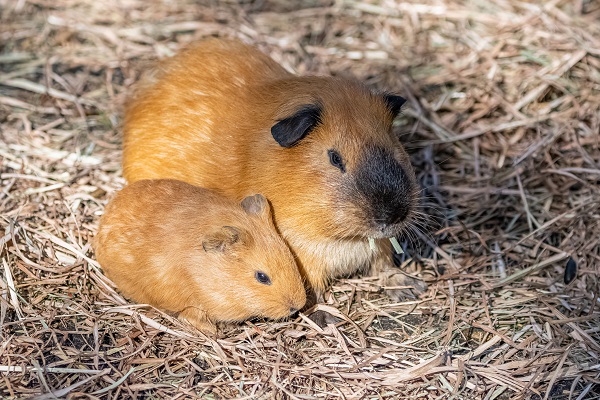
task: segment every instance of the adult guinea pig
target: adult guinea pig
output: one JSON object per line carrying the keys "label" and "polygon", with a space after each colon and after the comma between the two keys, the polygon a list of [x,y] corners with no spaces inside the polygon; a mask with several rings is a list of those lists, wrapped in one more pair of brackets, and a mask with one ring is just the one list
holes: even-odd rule
{"label": "adult guinea pig", "polygon": [[128,296],[139,302],[173,312],[203,331],[214,332],[214,321],[239,321],[258,316],[276,319],[287,317],[303,307],[306,301],[306,292],[293,255],[275,230],[268,201],[260,194],[244,198],[239,204],[212,191],[175,180],[142,180],[125,187],[108,205],[100,222],[95,241],[96,258],[109,278]]}
{"label": "adult guinea pig", "polygon": [[[405,101],[401,96],[374,92],[359,82],[342,78],[292,75],[270,58],[254,48],[235,40],[209,39],[196,44],[160,64],[155,71],[141,80],[127,107],[124,122],[124,174],[129,183],[142,179],[171,178],[210,188],[236,199],[241,199],[251,193],[263,193],[272,205],[276,225],[296,256],[302,274],[318,293],[324,289],[329,278],[372,268],[378,272],[393,265],[391,246],[387,238],[398,235],[411,223],[417,202],[418,190],[413,169],[398,137],[392,133],[392,122]],[[374,251],[370,246],[368,238],[376,238]]]}

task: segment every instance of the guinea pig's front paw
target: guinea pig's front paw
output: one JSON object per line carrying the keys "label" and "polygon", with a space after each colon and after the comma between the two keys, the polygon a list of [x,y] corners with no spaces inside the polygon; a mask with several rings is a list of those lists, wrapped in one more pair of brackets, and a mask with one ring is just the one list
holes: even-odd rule
{"label": "guinea pig's front paw", "polygon": [[213,336],[216,335],[217,331],[216,327],[208,318],[205,312],[194,308],[187,308],[180,313],[178,317],[181,320],[188,323],[205,334]]}
{"label": "guinea pig's front paw", "polygon": [[402,273],[391,270],[387,270],[380,273],[380,284],[386,294],[394,301],[404,301],[410,299],[415,299],[427,290],[427,285],[424,281]]}

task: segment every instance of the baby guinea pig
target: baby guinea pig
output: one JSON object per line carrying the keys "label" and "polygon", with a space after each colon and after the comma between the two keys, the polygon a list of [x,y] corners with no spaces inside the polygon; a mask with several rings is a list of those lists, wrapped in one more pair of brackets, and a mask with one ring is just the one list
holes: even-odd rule
{"label": "baby guinea pig", "polygon": [[[302,274],[318,293],[325,288],[329,278],[370,269],[376,273],[393,265],[391,245],[387,238],[401,234],[413,221],[419,191],[412,166],[400,140],[392,131],[392,122],[405,101],[401,96],[375,92],[355,80],[336,77],[294,76],[257,49],[234,40],[210,39],[198,43],[159,64],[156,70],[141,80],[126,109],[124,124],[124,176],[130,183],[143,179],[172,178],[213,189],[239,201],[251,193],[263,193],[272,205],[276,226],[296,256]],[[375,238],[374,250],[369,244],[369,238]]]}
{"label": "baby guinea pig", "polygon": [[297,265],[290,251],[275,229],[267,200],[260,194],[247,197],[237,203],[209,190],[174,180],[141,180],[122,189],[108,205],[101,219],[95,241],[96,257],[108,277],[128,296],[138,302],[150,304],[158,308],[176,313],[199,329],[208,332],[215,332],[214,321],[240,321],[257,316],[278,319],[289,316],[306,305],[306,293]]}

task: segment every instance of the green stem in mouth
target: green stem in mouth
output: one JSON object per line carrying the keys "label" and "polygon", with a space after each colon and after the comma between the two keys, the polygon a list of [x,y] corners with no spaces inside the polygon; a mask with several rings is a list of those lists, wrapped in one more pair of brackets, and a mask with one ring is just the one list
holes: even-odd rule
{"label": "green stem in mouth", "polygon": [[396,253],[399,254],[403,254],[404,252],[399,243],[396,237],[390,237],[389,239],[393,246]]}
{"label": "green stem in mouth", "polygon": [[369,244],[370,247],[372,251],[376,251],[375,242],[374,238],[368,238]]}

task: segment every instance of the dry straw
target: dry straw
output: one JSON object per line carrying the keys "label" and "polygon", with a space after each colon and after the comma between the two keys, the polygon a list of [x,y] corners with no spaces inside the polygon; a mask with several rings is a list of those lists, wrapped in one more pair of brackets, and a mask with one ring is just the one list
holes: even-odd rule
{"label": "dry straw", "polygon": [[[399,2],[394,0],[285,2],[280,0],[224,2],[113,0],[0,0],[0,324],[0,397],[117,399],[130,398],[328,398],[583,399],[600,397],[600,303],[599,299],[600,229],[600,3],[593,1],[435,0]],[[96,264],[90,244],[100,215],[111,194],[124,184],[120,172],[121,136],[119,128],[124,93],[149,60],[171,55],[188,42],[209,35],[236,36],[257,45],[288,68],[300,73],[353,75],[376,88],[396,91],[410,100],[395,129],[411,153],[424,193],[422,229],[400,239],[406,254],[397,255],[403,271],[427,282],[429,288],[417,298],[391,299],[381,292],[374,278],[360,277],[335,281],[320,310],[339,316],[339,324],[320,327],[303,315],[291,322],[253,321],[240,326],[225,326],[221,338],[206,338],[184,324],[147,306],[130,304],[118,294]],[[577,277],[566,286],[562,276],[569,256],[577,265]]]}

